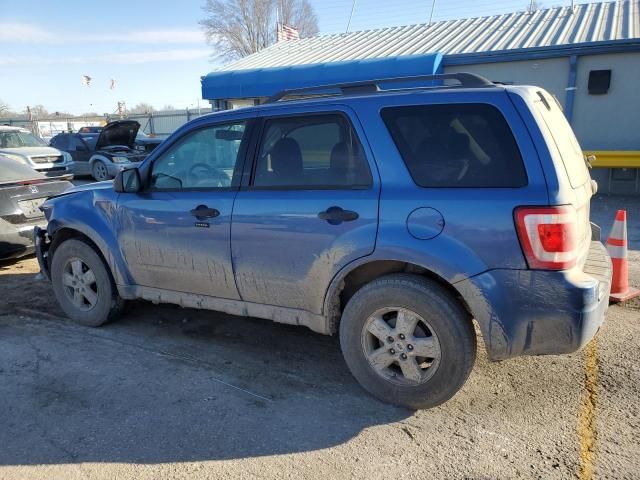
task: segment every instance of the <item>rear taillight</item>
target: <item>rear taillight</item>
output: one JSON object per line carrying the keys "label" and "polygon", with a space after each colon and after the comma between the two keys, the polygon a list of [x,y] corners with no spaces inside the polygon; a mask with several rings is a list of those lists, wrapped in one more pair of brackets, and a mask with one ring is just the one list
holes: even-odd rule
{"label": "rear taillight", "polygon": [[520,207],[515,210],[515,220],[519,240],[530,268],[535,269],[560,270],[572,268],[576,263],[578,251],[578,230],[576,209],[571,206],[556,206],[552,207]]}

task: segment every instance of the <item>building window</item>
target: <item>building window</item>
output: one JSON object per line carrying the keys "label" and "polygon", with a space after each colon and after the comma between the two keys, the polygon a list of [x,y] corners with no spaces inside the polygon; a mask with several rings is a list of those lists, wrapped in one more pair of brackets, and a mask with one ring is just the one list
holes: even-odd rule
{"label": "building window", "polygon": [[611,70],[593,70],[589,72],[588,85],[588,93],[592,95],[597,95],[604,94],[608,93],[610,87],[611,75]]}

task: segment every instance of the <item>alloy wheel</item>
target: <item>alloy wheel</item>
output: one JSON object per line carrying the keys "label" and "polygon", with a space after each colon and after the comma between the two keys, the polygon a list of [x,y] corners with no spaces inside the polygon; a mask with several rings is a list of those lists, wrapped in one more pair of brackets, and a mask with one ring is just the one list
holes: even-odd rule
{"label": "alloy wheel", "polygon": [[366,319],[362,333],[362,346],[367,360],[372,369],[379,375],[387,380],[400,385],[413,386],[425,383],[436,373],[441,357],[440,345],[437,335],[427,321],[416,313],[406,308],[394,307],[388,307],[376,311]]}
{"label": "alloy wheel", "polygon": [[98,181],[103,181],[108,179],[108,172],[106,167],[103,162],[97,161],[94,165],[94,175]]}
{"label": "alloy wheel", "polygon": [[91,310],[97,304],[99,292],[98,293],[96,278],[93,271],[81,260],[77,258],[73,258],[66,263],[63,269],[63,275],[62,282],[65,293],[74,306],[80,310],[85,311]]}

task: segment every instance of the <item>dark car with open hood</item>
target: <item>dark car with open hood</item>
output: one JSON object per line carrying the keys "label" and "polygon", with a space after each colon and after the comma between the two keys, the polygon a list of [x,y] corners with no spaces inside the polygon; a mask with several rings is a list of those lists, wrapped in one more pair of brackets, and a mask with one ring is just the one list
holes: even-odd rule
{"label": "dark car with open hood", "polygon": [[44,227],[47,223],[44,215],[40,208],[46,199],[63,192],[73,186],[69,181],[73,176],[69,174],[56,177],[47,176],[13,160],[0,156],[0,260],[17,257],[34,252],[33,233],[34,226]]}
{"label": "dark car with open hood", "polygon": [[75,176],[90,175],[98,181],[102,181],[110,179],[123,169],[139,163],[156,147],[161,143],[162,139],[141,135],[139,122],[131,120],[120,120],[109,123],[96,133],[62,133],[52,138],[51,145],[58,149],[69,153],[73,159],[71,169]]}

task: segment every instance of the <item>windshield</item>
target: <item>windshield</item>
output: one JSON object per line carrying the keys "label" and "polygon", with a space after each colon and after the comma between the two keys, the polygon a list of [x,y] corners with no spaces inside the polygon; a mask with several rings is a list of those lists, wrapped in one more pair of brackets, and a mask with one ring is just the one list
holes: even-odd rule
{"label": "windshield", "polygon": [[3,132],[0,132],[0,148],[11,148],[34,147],[46,146],[46,144],[43,140],[28,132],[16,131],[7,131]]}

